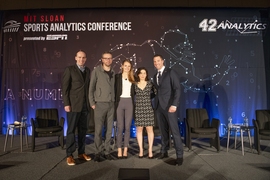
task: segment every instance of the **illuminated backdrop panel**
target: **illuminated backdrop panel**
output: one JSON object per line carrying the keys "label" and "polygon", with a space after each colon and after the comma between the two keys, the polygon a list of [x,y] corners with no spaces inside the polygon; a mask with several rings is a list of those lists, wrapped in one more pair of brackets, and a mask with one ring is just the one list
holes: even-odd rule
{"label": "illuminated backdrop panel", "polygon": [[[127,58],[132,60],[136,68],[143,66],[149,70],[150,76],[154,75],[155,71],[152,61],[153,54],[162,54],[166,61],[166,66],[173,68],[178,72],[180,82],[182,86],[179,112],[179,121],[184,120],[186,108],[206,107],[211,117],[219,118],[223,124],[227,124],[228,116],[232,117],[234,123],[241,123],[246,115],[249,119],[249,124],[254,116],[255,109],[266,108],[267,104],[266,95],[265,59],[263,50],[264,38],[268,34],[269,18],[261,16],[259,10],[255,9],[179,9],[79,9],[57,10],[29,10],[4,12],[2,34],[3,32],[3,65],[1,90],[2,110],[2,132],[6,133],[7,124],[19,119],[24,114],[29,118],[34,117],[35,108],[55,107],[59,109],[61,116],[66,117],[63,105],[61,87],[61,78],[64,68],[75,63],[74,57],[76,52],[81,49],[87,53],[87,65],[91,70],[100,63],[101,52],[111,51],[114,57],[113,64],[114,69],[119,72],[121,61]],[[225,134],[222,130],[221,135]]]}

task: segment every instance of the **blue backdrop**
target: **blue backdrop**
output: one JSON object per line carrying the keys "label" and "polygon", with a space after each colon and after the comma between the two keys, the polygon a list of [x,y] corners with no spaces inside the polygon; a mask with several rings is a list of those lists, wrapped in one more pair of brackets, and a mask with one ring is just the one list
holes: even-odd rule
{"label": "blue backdrop", "polygon": [[26,115],[30,124],[30,118],[35,116],[35,109],[39,108],[54,107],[58,108],[61,116],[66,117],[63,105],[61,87],[61,78],[64,68],[75,63],[74,57],[76,52],[81,49],[87,53],[87,65],[91,70],[100,63],[101,52],[111,51],[114,57],[113,64],[115,71],[120,71],[120,61],[128,58],[133,61],[135,68],[143,66],[149,70],[150,76],[154,76],[155,70],[151,59],[155,53],[161,54],[165,57],[166,65],[176,70],[179,75],[179,81],[182,86],[179,112],[179,122],[183,121],[186,108],[203,107],[207,109],[210,116],[221,119],[221,135],[226,134],[223,128],[227,123],[227,119],[231,116],[234,123],[242,123],[244,117],[248,117],[250,124],[255,116],[255,109],[262,109],[267,108],[269,87],[266,86],[266,73],[269,66],[269,53],[264,51],[269,45],[269,10],[255,9],[191,9],[172,8],[168,9],[73,9],[4,11],[2,18],[2,28],[3,44],[1,62],[1,115],[2,133],[5,134],[7,125]]}

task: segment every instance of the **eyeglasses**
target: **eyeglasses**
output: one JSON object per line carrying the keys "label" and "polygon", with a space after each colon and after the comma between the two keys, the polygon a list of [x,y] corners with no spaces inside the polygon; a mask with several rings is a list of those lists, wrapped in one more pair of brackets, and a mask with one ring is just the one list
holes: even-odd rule
{"label": "eyeglasses", "polygon": [[101,59],[108,60],[112,60],[112,58],[103,58]]}

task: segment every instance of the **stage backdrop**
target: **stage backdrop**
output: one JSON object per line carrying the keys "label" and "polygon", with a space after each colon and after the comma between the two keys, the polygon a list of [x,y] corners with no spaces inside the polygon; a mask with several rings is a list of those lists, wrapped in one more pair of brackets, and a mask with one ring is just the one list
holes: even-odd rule
{"label": "stage backdrop", "polygon": [[67,117],[64,111],[61,87],[61,78],[64,67],[75,64],[74,55],[79,50],[84,50],[87,54],[87,65],[91,70],[100,63],[101,52],[111,51],[113,55],[113,69],[119,73],[121,61],[128,58],[133,61],[135,68],[145,66],[149,71],[150,76],[154,75],[155,71],[152,60],[154,54],[162,54],[166,61],[166,65],[177,71],[181,85],[180,107],[178,108],[179,122],[183,121],[186,108],[207,108],[210,118],[215,117],[221,119],[221,135],[225,134],[224,127],[229,117],[233,117],[233,123],[242,123],[244,117],[248,117],[250,125],[255,115],[255,109],[266,108],[267,104],[266,95],[265,59],[263,50],[264,38],[270,25],[268,17],[263,17],[258,9],[179,9],[93,9],[25,10],[4,12],[2,29],[3,37],[3,62],[1,74],[1,108],[2,132],[6,133],[6,125],[20,119],[23,115],[27,115],[30,124],[30,118],[34,117],[36,108],[59,108],[60,116]]}

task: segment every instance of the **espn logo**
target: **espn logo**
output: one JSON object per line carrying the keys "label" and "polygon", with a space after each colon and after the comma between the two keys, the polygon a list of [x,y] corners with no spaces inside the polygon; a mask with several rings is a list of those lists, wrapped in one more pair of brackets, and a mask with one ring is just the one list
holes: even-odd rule
{"label": "espn logo", "polygon": [[46,36],[46,40],[67,40],[68,38],[67,34],[57,34],[59,35],[54,34],[56,35],[48,35]]}

